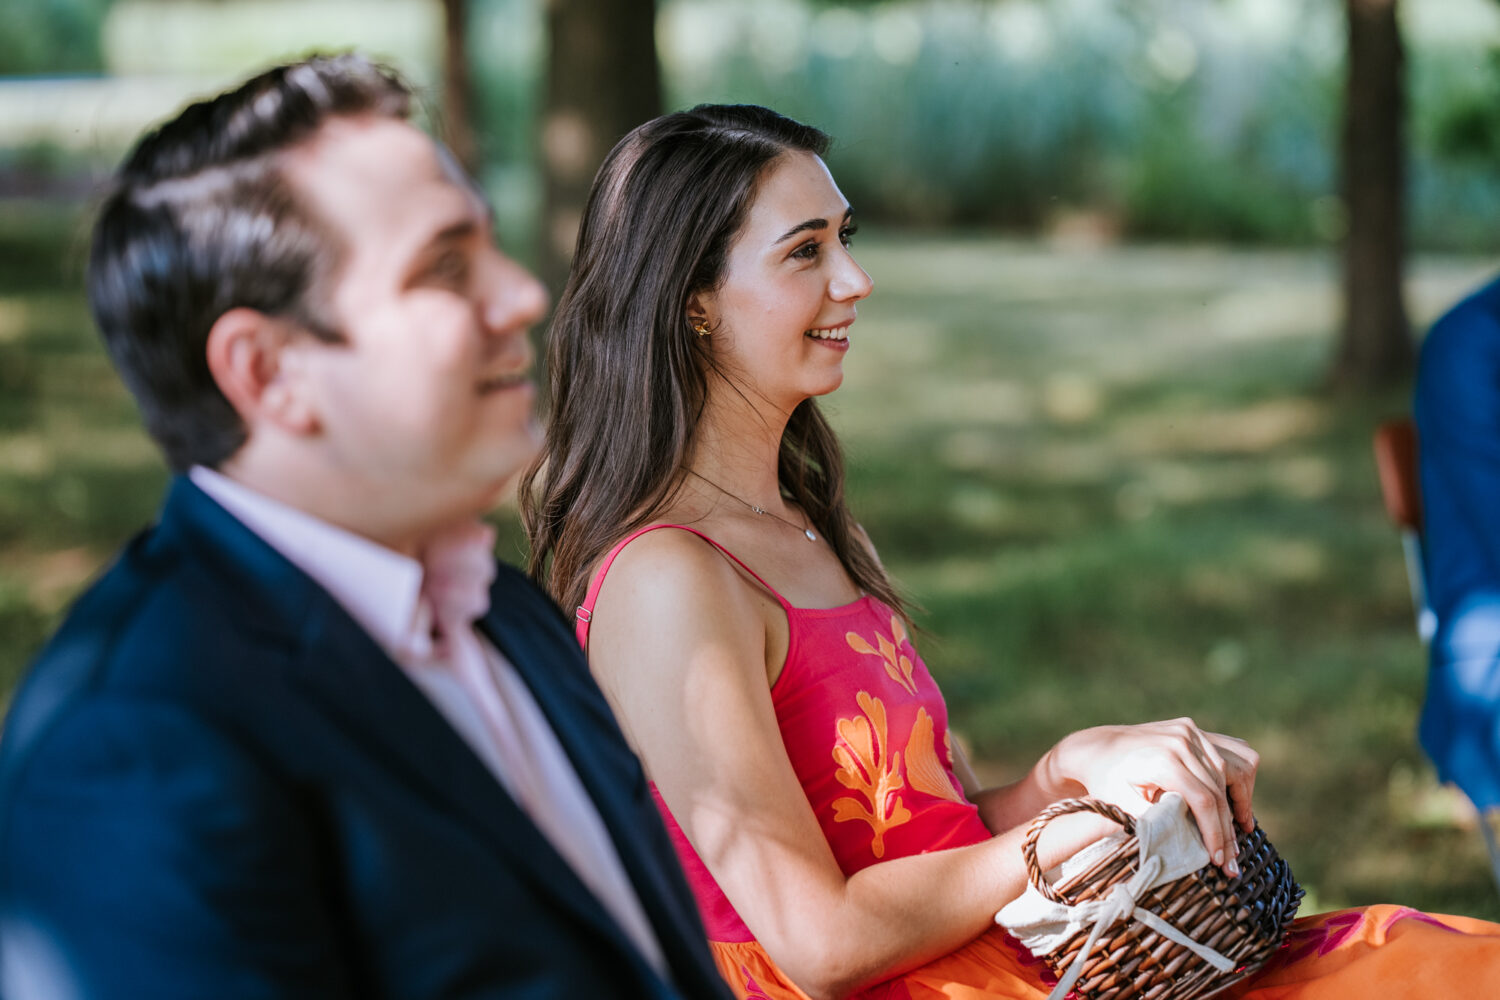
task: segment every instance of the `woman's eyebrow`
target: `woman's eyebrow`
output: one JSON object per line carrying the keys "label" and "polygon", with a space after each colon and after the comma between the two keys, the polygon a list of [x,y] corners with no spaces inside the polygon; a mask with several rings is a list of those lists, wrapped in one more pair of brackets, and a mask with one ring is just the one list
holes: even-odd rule
{"label": "woman's eyebrow", "polygon": [[[806,220],[793,227],[773,242],[772,246],[778,245],[802,232],[812,230],[822,230],[828,228],[828,220],[820,218]],[[853,213],[852,206],[845,210],[840,221],[847,221]]]}

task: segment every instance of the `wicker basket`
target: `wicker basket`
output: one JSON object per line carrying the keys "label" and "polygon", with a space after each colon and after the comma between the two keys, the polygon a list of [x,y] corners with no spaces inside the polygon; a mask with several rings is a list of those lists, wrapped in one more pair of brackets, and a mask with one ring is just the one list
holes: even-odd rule
{"label": "wicker basket", "polygon": [[[1234,963],[1233,970],[1222,972],[1197,955],[1137,920],[1119,922],[1105,931],[1085,960],[1071,995],[1081,1000],[1184,1000],[1209,996],[1254,972],[1283,944],[1303,892],[1258,825],[1238,837],[1240,877],[1231,879],[1213,864],[1144,893],[1136,904]],[[1133,817],[1114,806],[1094,799],[1068,799],[1053,804],[1035,818],[1024,839],[1023,852],[1032,884],[1051,901],[1073,906],[1103,897],[1114,886],[1129,879],[1140,865]],[[1036,857],[1036,842],[1046,824],[1060,815],[1090,810],[1121,824],[1128,836],[1093,864],[1054,886],[1047,884]],[[1084,927],[1050,953],[1039,955],[1057,975],[1063,976],[1090,935]]]}

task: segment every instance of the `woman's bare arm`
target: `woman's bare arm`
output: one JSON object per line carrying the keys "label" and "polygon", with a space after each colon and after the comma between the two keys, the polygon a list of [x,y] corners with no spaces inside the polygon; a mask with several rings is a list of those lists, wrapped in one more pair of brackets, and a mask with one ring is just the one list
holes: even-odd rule
{"label": "woman's bare arm", "polygon": [[1019,833],[970,847],[878,863],[846,879],[838,865],[787,758],[770,697],[765,660],[765,629],[757,591],[716,551],[684,532],[657,532],[633,542],[615,562],[593,612],[590,639],[590,663],[665,801],[736,910],[779,966],[812,997],[840,996],[950,952],[990,927],[995,911],[1024,887]]}

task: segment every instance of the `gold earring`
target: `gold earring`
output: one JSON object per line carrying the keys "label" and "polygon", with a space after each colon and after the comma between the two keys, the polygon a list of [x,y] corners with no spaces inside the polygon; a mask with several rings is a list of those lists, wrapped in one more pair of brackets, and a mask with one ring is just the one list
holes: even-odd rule
{"label": "gold earring", "polygon": [[705,337],[709,336],[711,332],[708,328],[705,320],[699,320],[692,327],[695,333],[700,337]]}

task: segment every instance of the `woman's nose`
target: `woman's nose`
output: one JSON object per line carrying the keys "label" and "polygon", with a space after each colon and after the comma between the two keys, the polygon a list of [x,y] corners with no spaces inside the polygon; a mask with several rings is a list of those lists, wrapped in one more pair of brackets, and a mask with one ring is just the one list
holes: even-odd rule
{"label": "woman's nose", "polygon": [[856,301],[866,297],[873,291],[873,280],[855,260],[849,252],[845,249],[840,268],[830,284],[830,294],[836,301]]}

